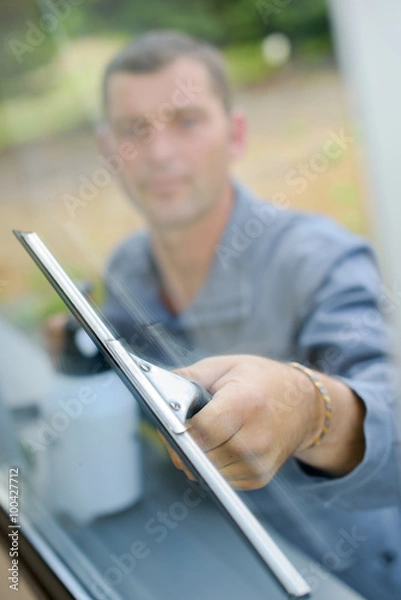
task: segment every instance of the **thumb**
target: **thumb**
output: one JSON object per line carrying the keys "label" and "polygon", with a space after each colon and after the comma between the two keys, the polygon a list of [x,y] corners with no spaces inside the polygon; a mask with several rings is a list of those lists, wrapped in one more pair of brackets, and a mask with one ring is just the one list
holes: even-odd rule
{"label": "thumb", "polygon": [[189,366],[174,370],[175,373],[183,377],[199,384],[208,390],[213,393],[215,391],[215,385],[217,381],[233,368],[237,361],[237,357],[231,356],[218,356],[204,359]]}

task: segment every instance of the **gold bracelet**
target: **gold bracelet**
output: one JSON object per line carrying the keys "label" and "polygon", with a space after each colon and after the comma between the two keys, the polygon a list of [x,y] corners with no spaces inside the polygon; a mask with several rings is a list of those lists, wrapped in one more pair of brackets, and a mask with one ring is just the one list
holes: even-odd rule
{"label": "gold bracelet", "polygon": [[315,387],[321,395],[323,399],[325,408],[325,415],[323,427],[321,432],[319,436],[313,441],[311,445],[306,448],[307,449],[314,447],[320,444],[326,435],[329,429],[331,424],[332,410],[332,404],[330,396],[326,388],[313,372],[308,368],[296,362],[289,362],[288,364],[293,367],[297,369],[306,375],[311,381]]}

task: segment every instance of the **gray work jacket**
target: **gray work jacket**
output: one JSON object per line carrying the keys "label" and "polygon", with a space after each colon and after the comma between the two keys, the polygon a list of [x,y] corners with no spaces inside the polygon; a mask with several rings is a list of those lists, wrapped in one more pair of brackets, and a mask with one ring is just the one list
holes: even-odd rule
{"label": "gray work jacket", "polygon": [[[373,251],[364,239],[352,234],[323,216],[296,212],[258,201],[248,190],[235,183],[235,205],[217,249],[207,280],[192,304],[179,315],[172,315],[160,300],[160,278],[151,250],[147,231],[141,231],[124,240],[112,255],[106,272],[107,296],[104,308],[105,314],[136,351],[163,364],[188,364],[201,357],[217,354],[250,353],[284,361],[295,360],[340,378],[362,398],[367,410],[365,422],[366,452],[362,463],[347,476],[335,478],[304,466],[294,459],[288,460],[274,480],[263,489],[242,494],[255,511],[261,511],[275,528],[368,598],[375,600],[394,600],[401,597],[401,529],[399,483],[396,454],[399,449],[393,409],[396,385],[389,357],[391,341],[383,314],[390,314],[398,298],[382,284]],[[325,575],[306,569],[302,573],[314,590],[321,582]]]}

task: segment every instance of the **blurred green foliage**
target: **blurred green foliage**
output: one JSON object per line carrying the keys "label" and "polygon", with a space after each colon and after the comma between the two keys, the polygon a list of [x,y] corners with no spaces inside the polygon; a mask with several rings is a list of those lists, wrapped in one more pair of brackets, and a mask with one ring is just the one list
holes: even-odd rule
{"label": "blurred green foliage", "polygon": [[[288,35],[293,44],[295,56],[314,62],[331,51],[326,5],[324,0],[239,0],[148,0],[144,3],[126,0],[39,0],[2,0],[0,20],[0,34],[3,41],[3,51],[0,55],[0,148],[69,129],[88,120],[93,112],[86,100],[98,95],[95,79],[100,77],[99,66],[107,39],[124,41],[149,29],[169,28],[187,32],[206,39],[220,46],[224,51],[234,83],[239,86],[254,83],[267,78],[271,71],[264,61],[261,52],[261,41],[268,33],[279,31]],[[80,41],[89,38],[98,41],[99,55],[85,55],[71,67],[72,53],[68,49],[75,45],[81,50]]]}
{"label": "blurred green foliage", "polygon": [[[42,323],[49,317],[55,314],[68,312],[65,303],[44,279],[42,274],[36,267],[32,267],[27,276],[27,288],[29,292],[22,295],[17,299],[13,299],[13,303],[5,303],[1,305],[2,312],[9,320],[25,330],[33,330],[37,329],[38,324]],[[101,278],[95,278],[95,280],[91,280],[92,287],[90,294],[91,299],[96,306],[101,306],[105,298],[105,290]],[[77,266],[70,266],[68,265],[64,268],[71,278],[79,288],[83,282],[88,282],[87,274]]]}
{"label": "blurred green foliage", "polygon": [[297,49],[306,40],[316,40],[327,43],[330,38],[325,0],[262,0],[151,0],[144,2],[133,2],[129,0],[44,0],[2,0],[0,30],[5,52],[0,56],[0,73],[2,77],[2,94],[6,93],[14,77],[50,61],[56,52],[57,45],[66,37],[123,33],[132,36],[153,28],[172,28],[205,38],[221,46],[234,45],[260,40],[270,32],[279,31],[288,35]]}
{"label": "blurred green foliage", "polygon": [[[164,27],[184,30],[192,34],[204,37],[220,45],[234,44],[259,39],[273,31],[280,31],[290,36],[295,42],[309,38],[329,38],[329,33],[326,4],[324,0],[305,0],[301,2],[294,0],[191,0],[191,2],[180,0],[148,0],[147,2],[135,3],[124,0],[88,0],[84,9],[91,17],[94,30],[101,28],[108,30],[112,28],[134,34],[152,28]],[[88,22],[84,24],[87,30]]]}
{"label": "blurred green foliage", "polygon": [[223,52],[228,68],[230,78],[235,86],[240,86],[252,84],[265,79],[273,69],[269,67],[263,58],[259,41],[257,42],[251,41],[226,47]]}

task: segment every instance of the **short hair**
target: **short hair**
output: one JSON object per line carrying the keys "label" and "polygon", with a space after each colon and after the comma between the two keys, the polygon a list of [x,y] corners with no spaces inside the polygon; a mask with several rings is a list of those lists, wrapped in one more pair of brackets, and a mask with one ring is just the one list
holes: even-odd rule
{"label": "short hair", "polygon": [[213,89],[221,100],[226,111],[230,112],[232,105],[232,91],[227,72],[226,66],[220,51],[214,46],[202,40],[179,32],[164,30],[153,30],[136,38],[118,53],[107,66],[104,73],[102,90],[104,111],[106,111],[108,103],[108,86],[110,77],[116,73],[148,73],[160,70],[182,57],[190,57],[196,59],[205,66],[209,75]]}

